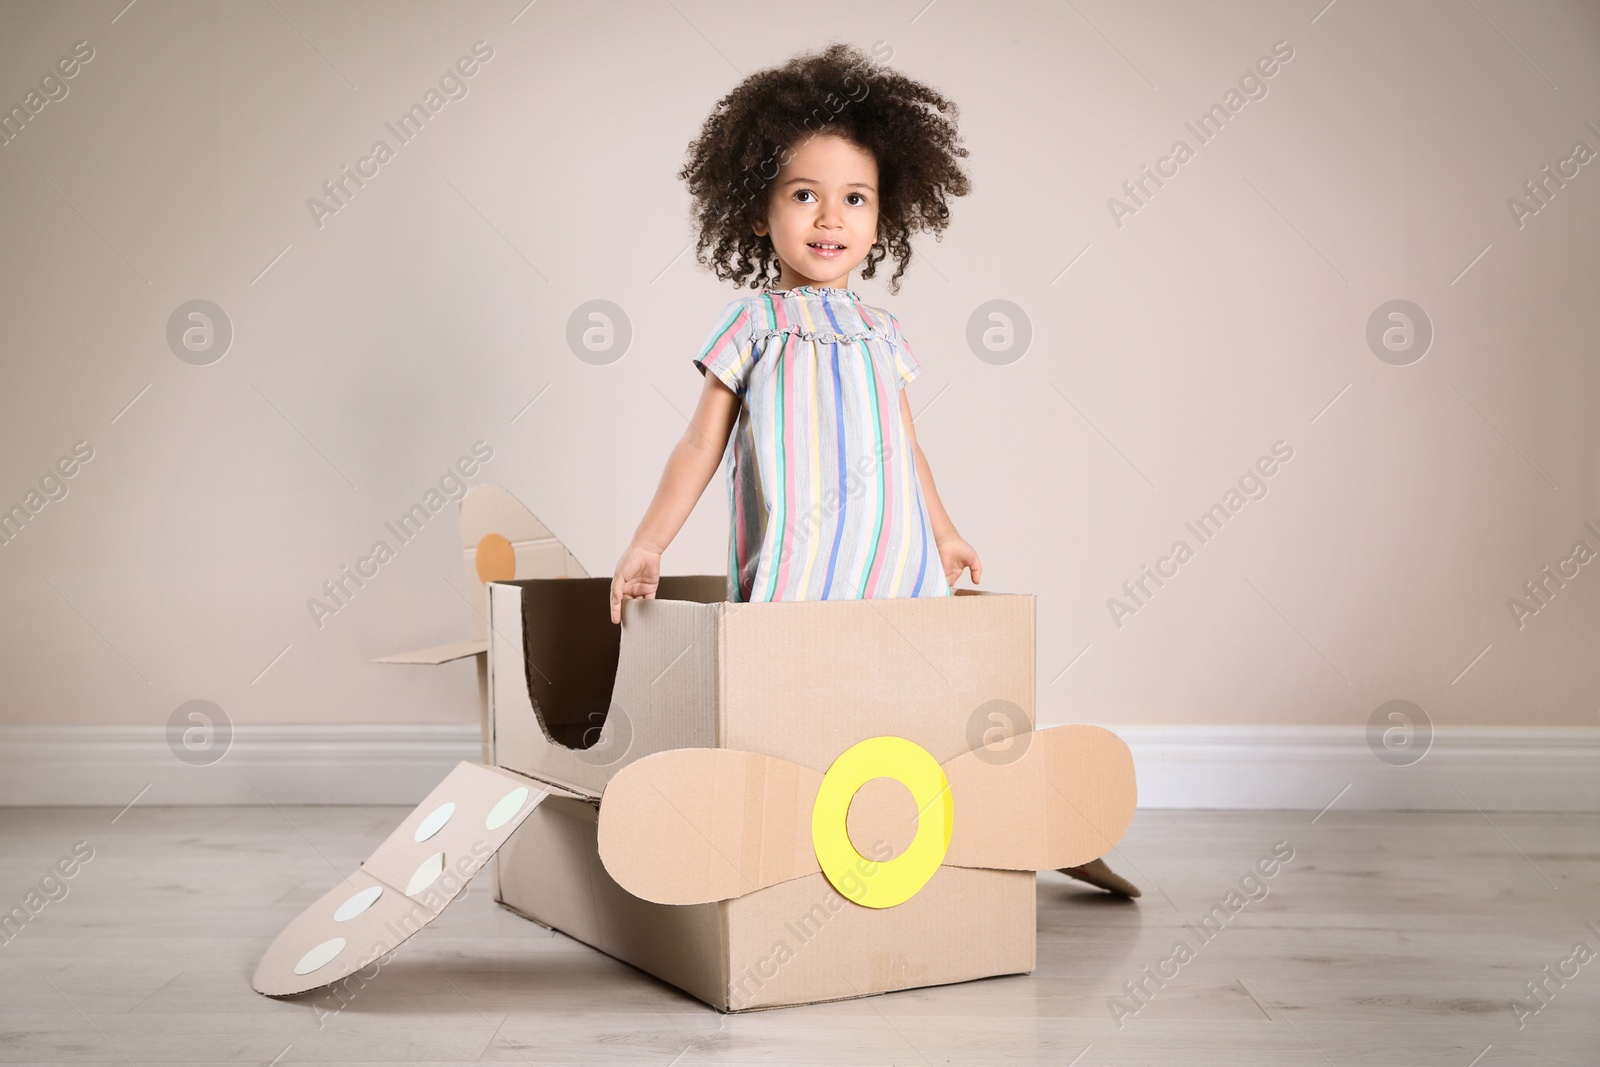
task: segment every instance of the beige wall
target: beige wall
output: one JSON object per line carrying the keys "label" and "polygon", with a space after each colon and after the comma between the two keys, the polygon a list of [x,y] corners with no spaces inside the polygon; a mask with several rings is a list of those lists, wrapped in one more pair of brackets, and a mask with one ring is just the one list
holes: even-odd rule
{"label": "beige wall", "polygon": [[[1507,201],[1581,142],[1600,152],[1600,13],[1585,5],[1321,4],[832,4],[801,20],[747,4],[500,2],[440,6],[203,3],[6,4],[0,16],[0,106],[16,104],[83,40],[94,55],[0,154],[1,503],[16,503],[80,440],[94,455],[0,553],[5,683],[0,722],[158,724],[189,699],[216,701],[239,723],[471,721],[472,669],[375,667],[368,659],[466,633],[453,512],[445,511],[319,630],[306,603],[480,440],[494,449],[477,478],[504,483],[542,517],[593,574],[607,574],[631,534],[702,382],[689,360],[732,291],[692,265],[685,193],[673,174],[708,107],[743,75],[829,37],[890,45],[893,65],[959,101],[975,185],[942,243],[924,241],[900,296],[858,281],[868,301],[893,307],[927,371],[911,388],[919,434],[952,517],[985,559],[985,588],[1038,594],[1039,702],[1044,719],[1157,724],[1359,724],[1389,698],[1415,700],[1439,724],[1595,725],[1600,696],[1600,562],[1588,565],[1520,628],[1507,602],[1581,540],[1600,552],[1595,351],[1600,162],[1591,162],[1520,226]],[[219,304],[236,331],[226,357],[203,367],[179,361],[164,337],[170,315],[194,298]],[[1426,357],[1403,367],[1379,361],[1364,335],[1372,312],[1394,298],[1419,304],[1435,331]],[[564,338],[573,310],[598,298],[622,307],[634,334],[625,357],[602,367],[578,360]],[[669,573],[720,573],[727,548],[721,474],[666,557]],[[410,145],[384,129],[481,40],[494,52]],[[969,321],[992,299],[1015,304],[1033,332],[1026,354],[998,366],[976,356]],[[1208,544],[1184,528],[1281,441],[1294,452]],[[1185,129],[1281,40],[1294,51],[1209,144]],[[396,152],[341,211],[316,223],[306,201],[383,137]],[[1183,537],[1195,555],[1119,627],[1106,602]],[[1119,226],[1107,201],[1182,138],[1194,155]]]}

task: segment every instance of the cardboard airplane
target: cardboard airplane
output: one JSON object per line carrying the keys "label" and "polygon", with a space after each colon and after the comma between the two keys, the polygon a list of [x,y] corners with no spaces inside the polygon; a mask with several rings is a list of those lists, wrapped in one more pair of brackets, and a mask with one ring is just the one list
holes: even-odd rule
{"label": "cardboard airplane", "polygon": [[[530,556],[563,573],[577,563],[530,513],[498,486],[478,486],[462,502],[463,543],[486,609],[481,630],[486,763],[460,763],[363,864],[289,924],[265,952],[252,982],[265,995],[293,995],[337,983],[390,958],[398,945],[436,918],[474,874],[493,861],[497,901],[662,978],[725,1012],[773,1007],[1033,970],[1035,958],[1035,870],[1092,867],[1127,831],[1137,800],[1131,753],[1113,733],[1086,724],[1034,730],[1034,597],[971,589],[944,598],[745,604],[726,602],[724,575],[665,576],[655,599],[625,601],[622,627],[609,621],[609,578],[512,577]],[[973,744],[971,722],[1003,700],[1010,728]],[[448,645],[397,661],[444,662]]]}

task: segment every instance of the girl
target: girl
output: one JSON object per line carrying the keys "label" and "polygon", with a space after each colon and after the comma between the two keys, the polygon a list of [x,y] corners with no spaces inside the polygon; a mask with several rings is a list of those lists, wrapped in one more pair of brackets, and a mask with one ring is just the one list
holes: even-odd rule
{"label": "girl", "polygon": [[916,439],[904,386],[922,372],[892,313],[865,304],[849,284],[853,270],[870,279],[887,254],[896,256],[893,292],[911,259],[909,236],[919,228],[941,233],[949,219],[946,195],[966,195],[971,185],[959,167],[955,105],[928,87],[885,69],[851,46],[837,44],[749,78],[720,102],[696,139],[682,173],[694,198],[699,230],[696,256],[719,276],[760,290],[729,303],[694,361],[705,383],[691,423],[668,460],[657,492],[613,575],[610,618],[619,623],[623,599],[656,595],[662,557],[727,452],[730,524],[727,599],[738,602],[950,595],[964,569],[979,583],[981,560],[947,515]]}
{"label": "girl", "polygon": [[[910,235],[920,229],[941,234],[950,220],[946,197],[967,195],[971,184],[958,163],[957,106],[932,89],[887,69],[849,45],[836,44],[750,77],[717,103],[680,174],[690,188],[698,224],[697,258],[720,278],[760,289],[726,306],[694,361],[705,382],[691,423],[670,456],[654,497],[614,572],[610,598],[611,621],[620,624],[622,600],[656,596],[661,558],[729,450],[728,489],[731,520],[726,598],[735,602],[947,596],[965,569],[978,585],[982,566],[976,550],[960,536],[940,501],[926,458],[917,444],[905,386],[922,372],[893,314],[866,304],[848,284],[853,270],[870,279],[885,256],[894,255],[893,293],[911,260]],[[1126,896],[1140,893],[1097,859],[1062,873]]]}

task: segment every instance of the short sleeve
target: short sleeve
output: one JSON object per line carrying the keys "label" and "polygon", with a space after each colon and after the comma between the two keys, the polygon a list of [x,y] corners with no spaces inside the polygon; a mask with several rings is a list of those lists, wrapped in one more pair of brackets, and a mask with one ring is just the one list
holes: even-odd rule
{"label": "short sleeve", "polygon": [[896,364],[896,369],[898,376],[898,388],[903,388],[920,375],[922,369],[904,336],[897,318],[891,313],[886,312],[890,325],[890,344]]}
{"label": "short sleeve", "polygon": [[749,302],[746,298],[739,298],[729,304],[708,336],[694,362],[703,374],[709,370],[738,396],[743,397],[747,388],[750,372],[755,360],[753,340],[754,331]]}

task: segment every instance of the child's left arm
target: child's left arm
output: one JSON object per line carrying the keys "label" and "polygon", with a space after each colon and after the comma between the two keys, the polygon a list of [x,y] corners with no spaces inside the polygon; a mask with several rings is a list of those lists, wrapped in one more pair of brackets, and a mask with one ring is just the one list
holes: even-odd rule
{"label": "child's left arm", "polygon": [[913,450],[917,470],[936,543],[948,583],[953,588],[964,569],[969,569],[973,584],[979,584],[981,575],[981,562],[975,549],[959,535],[941,502],[926,458],[916,440],[908,396],[902,388],[900,392],[902,420]]}

